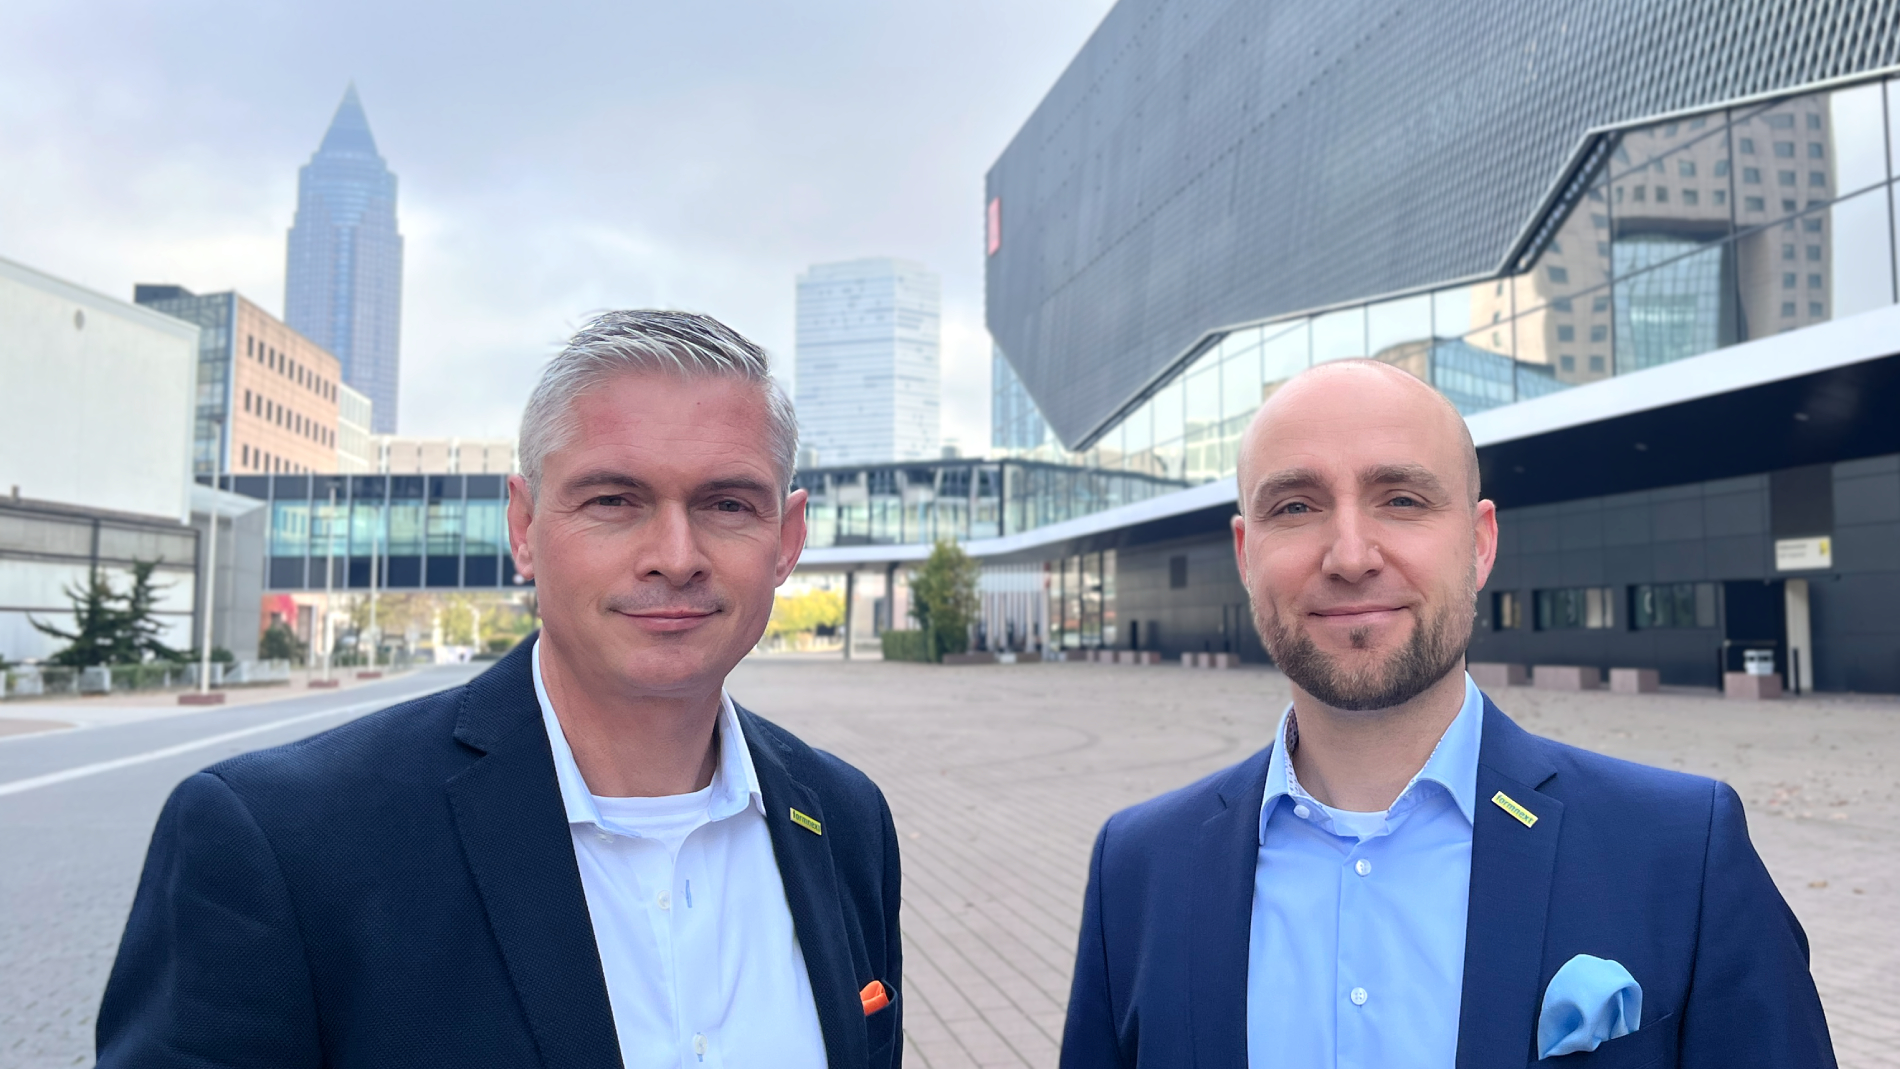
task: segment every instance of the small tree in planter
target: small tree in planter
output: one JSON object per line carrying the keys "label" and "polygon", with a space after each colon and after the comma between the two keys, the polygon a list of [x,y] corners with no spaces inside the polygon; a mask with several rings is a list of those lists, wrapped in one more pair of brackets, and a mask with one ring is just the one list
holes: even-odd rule
{"label": "small tree in planter", "polygon": [[44,634],[68,640],[69,645],[49,659],[50,663],[77,668],[118,664],[137,664],[149,658],[174,661],[186,660],[186,655],[165,645],[157,636],[164,631],[155,614],[159,587],[153,582],[153,574],[160,561],[142,562],[134,560],[131,587],[121,595],[102,572],[95,569],[84,588],[67,587],[65,593],[73,607],[76,628],[71,632],[29,617],[29,623]]}
{"label": "small tree in planter", "polygon": [[929,660],[939,662],[945,653],[959,653],[967,649],[969,628],[977,617],[980,606],[976,588],[981,565],[948,540],[938,543],[924,565],[911,575],[912,613],[927,636]]}
{"label": "small tree in planter", "polygon": [[289,626],[280,620],[272,622],[260,638],[259,657],[265,660],[288,660],[294,665],[302,662],[306,656],[306,646]]}

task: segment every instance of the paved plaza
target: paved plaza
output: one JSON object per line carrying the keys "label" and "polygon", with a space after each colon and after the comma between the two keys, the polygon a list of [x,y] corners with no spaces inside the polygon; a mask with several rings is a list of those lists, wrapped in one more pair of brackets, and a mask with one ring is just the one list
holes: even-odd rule
{"label": "paved plaza", "polygon": [[[1090,844],[1110,812],[1228,765],[1261,747],[1288,690],[1272,671],[1058,664],[951,668],[787,656],[746,661],[730,684],[739,700],[864,768],[885,788],[904,844],[908,1060],[913,1066],[1054,1066]],[[1526,727],[1594,750],[1728,779],[1747,802],[1755,842],[1807,930],[1843,1067],[1900,1067],[1900,805],[1896,801],[1900,703],[1888,698],[1804,698],[1752,706],[1689,691],[1653,695],[1563,694],[1516,688],[1495,697]],[[101,715],[81,705],[0,705],[0,720],[86,721],[81,730],[0,737],[0,791],[29,777],[254,729],[255,733],[68,782],[0,796],[0,1060],[0,1069],[90,1065],[92,1019],[157,810],[172,783],[228,753],[288,740],[351,716],[366,701],[459,682],[468,669],[437,669],[335,695],[301,694],[227,710],[172,716]]]}
{"label": "paved plaza", "polygon": [[[1270,671],[1064,664],[963,667],[754,657],[738,670],[730,688],[741,702],[859,765],[886,790],[904,846],[908,1061],[935,1069],[974,1066],[1055,1066],[1090,847],[1103,819],[1120,808],[1232,764],[1263,746],[1289,692],[1284,678]],[[1900,799],[1900,703],[1888,698],[1801,698],[1766,704],[1727,703],[1710,691],[1637,696],[1513,689],[1494,698],[1529,730],[1631,760],[1725,778],[1746,800],[1754,841],[1810,936],[1815,971],[1843,1068],[1900,1067]]]}

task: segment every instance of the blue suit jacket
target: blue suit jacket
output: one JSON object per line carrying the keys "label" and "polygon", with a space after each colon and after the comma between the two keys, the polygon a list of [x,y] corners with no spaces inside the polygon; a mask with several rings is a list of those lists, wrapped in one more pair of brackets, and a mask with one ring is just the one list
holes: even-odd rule
{"label": "blue suit jacket", "polygon": [[[97,1024],[99,1066],[466,1066],[615,1067],[622,1063],[598,953],[530,669],[529,641],[470,684],[385,710],[306,740],[222,762],[180,784],[162,812]],[[742,709],[738,714],[756,767],[772,839],[831,1066],[897,1067],[900,1062],[899,848],[884,797],[863,774]],[[893,1006],[866,1017],[858,993],[873,978],[892,988]],[[790,823],[793,807],[822,821],[822,836]]]}
{"label": "blue suit jacket", "polygon": [[[1835,1065],[1822,1010],[1810,975],[1806,937],[1748,841],[1740,799],[1723,783],[1612,759],[1530,735],[1487,700],[1480,751],[1457,1066],[1461,1069],[1539,1065],[1553,1069],[1668,1066],[1821,1069]],[[1104,826],[1094,849],[1061,1061],[1065,1069],[1141,1066],[1246,1067],[1250,924],[1268,750],[1197,783],[1119,813]],[[1640,1029],[1590,1051],[1537,1062],[1535,1026],[1544,990],[1559,967],[1579,952],[1623,962],[1644,989]],[[1501,790],[1539,817],[1528,829],[1489,800]]]}

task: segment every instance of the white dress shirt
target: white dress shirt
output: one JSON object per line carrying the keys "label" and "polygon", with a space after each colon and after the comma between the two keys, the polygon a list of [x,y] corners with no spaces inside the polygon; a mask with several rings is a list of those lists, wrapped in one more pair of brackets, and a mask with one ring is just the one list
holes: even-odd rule
{"label": "white dress shirt", "polygon": [[775,858],[755,770],[730,698],[723,695],[717,730],[718,760],[710,787],[692,794],[655,798],[595,797],[580,774],[543,682],[539,642],[532,653],[534,683],[553,757],[626,1069],[824,1069],[826,1054],[811,986]]}

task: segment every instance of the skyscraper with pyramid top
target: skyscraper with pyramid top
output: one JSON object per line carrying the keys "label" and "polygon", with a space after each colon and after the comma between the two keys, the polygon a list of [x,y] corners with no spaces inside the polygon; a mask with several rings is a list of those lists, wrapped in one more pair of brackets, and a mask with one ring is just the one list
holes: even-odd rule
{"label": "skyscraper with pyramid top", "polygon": [[291,327],[339,357],[343,380],[372,399],[375,433],[395,433],[399,383],[399,348],[403,245],[396,218],[397,180],[379,153],[353,83],[347,90],[317,151],[300,170],[298,208],[288,236],[285,319]]}

